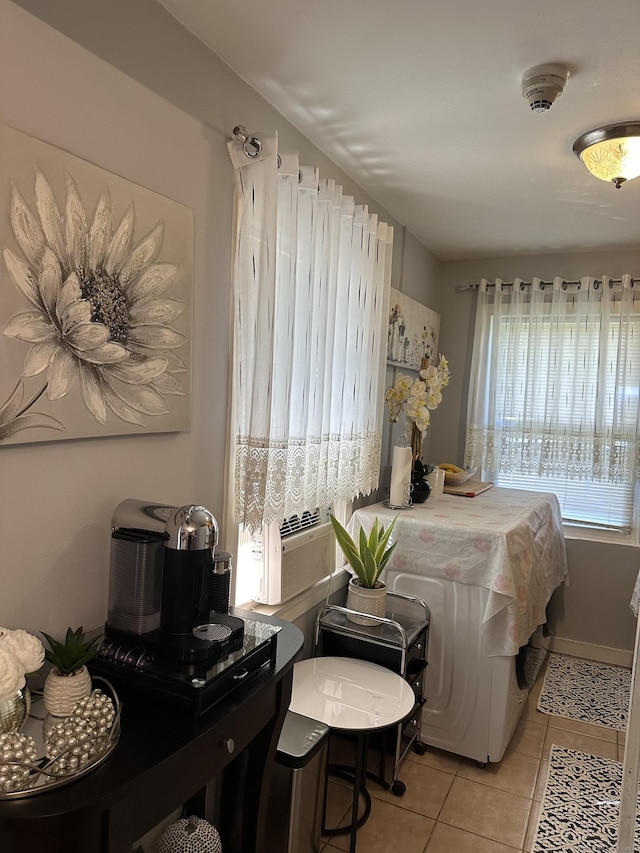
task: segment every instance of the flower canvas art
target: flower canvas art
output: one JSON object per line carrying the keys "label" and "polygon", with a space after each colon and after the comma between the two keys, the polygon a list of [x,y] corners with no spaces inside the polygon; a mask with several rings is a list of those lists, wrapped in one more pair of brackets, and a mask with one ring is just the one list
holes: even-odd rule
{"label": "flower canvas art", "polygon": [[0,124],[0,189],[2,258],[0,262],[0,445],[119,434],[176,431],[189,427],[190,401],[190,307],[193,271],[193,216],[187,207],[36,139]]}
{"label": "flower canvas art", "polygon": [[420,369],[423,356],[432,360],[437,358],[440,315],[391,287],[388,338],[387,362],[393,365],[416,371]]}

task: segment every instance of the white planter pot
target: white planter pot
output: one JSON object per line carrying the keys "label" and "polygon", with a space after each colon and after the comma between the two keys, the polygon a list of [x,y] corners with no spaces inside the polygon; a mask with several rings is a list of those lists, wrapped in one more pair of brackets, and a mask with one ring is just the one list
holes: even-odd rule
{"label": "white planter pot", "polygon": [[92,688],[91,677],[86,665],[72,673],[64,676],[55,668],[50,671],[45,681],[43,698],[45,707],[49,714],[59,717],[67,717],[80,700],[90,695]]}
{"label": "white planter pot", "polygon": [[[356,578],[352,578],[349,582],[347,600],[347,608],[365,614],[381,617],[385,617],[387,587],[383,582],[378,581],[379,586],[372,588],[367,588],[360,585],[360,581]],[[379,624],[375,619],[347,614],[350,621],[362,625],[374,625]]]}

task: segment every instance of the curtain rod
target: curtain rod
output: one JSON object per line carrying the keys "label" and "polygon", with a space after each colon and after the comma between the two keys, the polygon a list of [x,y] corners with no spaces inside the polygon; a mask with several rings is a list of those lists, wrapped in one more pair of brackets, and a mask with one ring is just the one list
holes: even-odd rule
{"label": "curtain rod", "polygon": [[[244,153],[248,158],[253,159],[259,156],[262,150],[262,142],[259,138],[251,135],[244,125],[238,125],[233,128],[233,138],[238,144],[242,143]],[[301,184],[303,180],[303,173],[299,169],[298,176],[298,182]],[[281,157],[278,152],[277,159],[278,170],[281,168]]]}
{"label": "curtain rod", "polygon": [[233,137],[236,142],[243,144],[243,148],[245,155],[251,159],[253,159],[261,154],[262,144],[260,139],[250,134],[244,125],[238,125],[233,128]]}
{"label": "curtain rod", "polygon": [[[477,289],[480,285],[478,282],[471,284],[464,284],[460,285],[455,288],[455,292],[465,292]],[[563,286],[567,286],[571,285],[580,287],[582,281],[578,280],[568,280],[563,282]],[[610,279],[609,286],[622,283],[622,279]],[[553,281],[546,281],[540,280],[541,286],[545,287],[553,285]],[[514,283],[513,281],[510,282],[502,281],[502,287],[512,287]],[[530,287],[532,282],[523,281],[519,283],[521,287]],[[594,279],[594,283],[597,287],[602,284],[602,279]],[[636,278],[631,278],[631,288],[640,279]],[[487,287],[495,287],[495,283],[488,282]]]}

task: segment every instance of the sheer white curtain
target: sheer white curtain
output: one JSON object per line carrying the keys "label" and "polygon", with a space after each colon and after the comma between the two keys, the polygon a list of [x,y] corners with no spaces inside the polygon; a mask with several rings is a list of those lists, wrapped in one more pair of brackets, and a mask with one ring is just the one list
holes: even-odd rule
{"label": "sheer white curtain", "polygon": [[250,529],[340,501],[348,501],[377,487],[380,466],[387,314],[389,298],[393,230],[347,196],[334,181],[321,179],[316,168],[300,166],[296,152],[278,152],[276,133],[257,134],[261,151],[233,139],[228,145],[236,176],[236,237],[233,279],[234,301],[232,410],[234,519]]}
{"label": "sheer white curtain", "polygon": [[549,284],[536,279],[529,284],[482,281],[479,287],[469,395],[466,464],[480,466],[484,477],[499,484],[557,492],[566,520],[628,530],[633,522],[634,495],[640,473],[639,413],[640,355],[640,292],[629,274],[620,280],[584,278],[573,284],[558,278]]}

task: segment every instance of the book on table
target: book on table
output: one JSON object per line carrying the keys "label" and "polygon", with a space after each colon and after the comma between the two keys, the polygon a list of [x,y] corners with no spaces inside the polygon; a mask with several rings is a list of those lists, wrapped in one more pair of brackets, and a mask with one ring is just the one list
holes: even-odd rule
{"label": "book on table", "polygon": [[452,484],[445,484],[443,489],[444,493],[469,497],[474,497],[486,491],[494,486],[494,482],[486,482],[471,480],[456,485]]}

